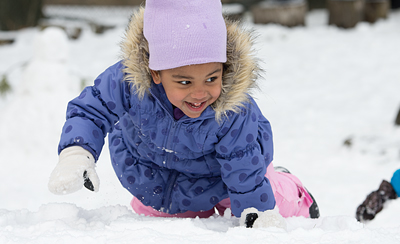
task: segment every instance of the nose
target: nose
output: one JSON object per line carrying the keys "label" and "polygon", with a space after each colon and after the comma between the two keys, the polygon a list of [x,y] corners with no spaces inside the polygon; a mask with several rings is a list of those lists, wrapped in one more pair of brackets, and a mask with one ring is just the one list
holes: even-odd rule
{"label": "nose", "polygon": [[200,100],[204,99],[207,95],[207,92],[204,86],[200,85],[199,85],[195,87],[194,87],[191,93],[191,97],[194,99]]}

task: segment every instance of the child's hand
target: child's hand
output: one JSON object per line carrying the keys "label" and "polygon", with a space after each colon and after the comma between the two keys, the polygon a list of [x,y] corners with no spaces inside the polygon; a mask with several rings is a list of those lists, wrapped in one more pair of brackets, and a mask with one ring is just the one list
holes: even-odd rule
{"label": "child's hand", "polygon": [[53,193],[59,195],[72,193],[80,189],[84,186],[90,190],[97,192],[99,188],[99,179],[95,170],[95,161],[92,154],[88,151],[78,146],[73,146],[65,149],[61,152],[59,158],[59,162],[51,174],[48,185],[49,190]]}
{"label": "child's hand", "polygon": [[246,208],[242,213],[240,219],[240,225],[242,226],[246,226],[246,228],[259,228],[276,227],[286,229],[286,223],[284,219],[279,212],[277,208],[274,209],[261,212],[254,208]]}

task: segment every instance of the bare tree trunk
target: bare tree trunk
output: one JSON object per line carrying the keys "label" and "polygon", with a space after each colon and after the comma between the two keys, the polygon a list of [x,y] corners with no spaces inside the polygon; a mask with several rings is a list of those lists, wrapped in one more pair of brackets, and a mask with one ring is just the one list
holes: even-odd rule
{"label": "bare tree trunk", "polygon": [[327,4],[329,13],[329,25],[335,25],[339,27],[346,28],[352,28],[356,26],[358,22],[363,21],[363,16],[364,0],[327,0]]}
{"label": "bare tree trunk", "polygon": [[0,0],[0,30],[15,30],[27,27],[36,26],[40,18],[43,17],[42,9],[43,1],[41,0]]}
{"label": "bare tree trunk", "polygon": [[388,0],[367,0],[365,3],[365,11],[364,9],[365,15],[365,19],[367,22],[374,23],[379,19],[381,18],[386,19],[388,15],[389,9],[390,11],[390,1]]}
{"label": "bare tree trunk", "polygon": [[391,0],[391,8],[394,9],[400,8],[400,0]]}
{"label": "bare tree trunk", "polygon": [[301,25],[304,26],[305,24],[305,17],[308,10],[307,1],[291,1],[273,0],[275,1],[263,2],[252,7],[253,19],[254,23],[261,24],[276,23],[285,26],[292,27]]}
{"label": "bare tree trunk", "polygon": [[395,120],[395,125],[396,125],[400,126],[400,108],[399,111]]}
{"label": "bare tree trunk", "polygon": [[322,0],[307,0],[308,2],[308,6],[309,10],[317,9],[326,8],[326,1]]}

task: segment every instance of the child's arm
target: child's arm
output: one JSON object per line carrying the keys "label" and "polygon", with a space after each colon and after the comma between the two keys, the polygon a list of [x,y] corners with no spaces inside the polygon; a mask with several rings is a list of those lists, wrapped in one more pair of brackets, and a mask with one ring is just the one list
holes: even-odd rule
{"label": "child's arm", "polygon": [[241,113],[230,116],[222,127],[220,141],[216,146],[217,158],[221,166],[221,173],[223,181],[227,185],[232,208],[232,212],[235,216],[240,217],[242,212],[248,208],[254,207],[259,211],[263,211],[275,208],[275,200],[269,180],[265,176],[267,167],[272,160],[273,150],[271,129],[268,121],[263,117],[254,100],[250,100],[252,104],[248,104],[243,108]]}
{"label": "child's arm", "polygon": [[129,103],[130,91],[123,79],[122,64],[118,63],[109,68],[96,78],[94,86],[86,87],[78,97],[69,102],[67,110],[67,119],[64,125],[59,145],[59,153],[65,148],[71,146],[80,146],[92,153],[96,161],[100,154],[104,143],[104,139],[107,134],[113,130],[121,115],[127,112],[129,108]]}
{"label": "child's arm", "polygon": [[78,97],[74,99],[68,104],[67,113],[67,120],[63,128],[59,146],[59,150],[60,156],[59,161],[50,178],[49,185],[49,190],[56,194],[65,194],[73,192],[80,189],[84,184],[89,190],[98,191],[99,181],[94,168],[103,146],[104,142],[104,137],[113,130],[121,115],[128,111],[129,107],[130,90],[127,83],[123,81],[122,65],[118,63],[109,68],[98,77],[95,81],[95,85],[91,87],[86,87]]}

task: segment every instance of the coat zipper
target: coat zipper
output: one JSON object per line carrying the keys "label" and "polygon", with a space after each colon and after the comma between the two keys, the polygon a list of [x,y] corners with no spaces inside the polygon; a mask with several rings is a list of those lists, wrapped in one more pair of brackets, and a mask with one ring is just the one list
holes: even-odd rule
{"label": "coat zipper", "polygon": [[[167,182],[163,201],[163,205],[167,212],[169,212],[171,203],[171,195],[177,178],[179,173],[178,171],[171,169],[170,170],[171,174],[170,175]],[[172,146],[175,134],[176,131],[180,123],[173,120],[173,123],[171,129],[169,133],[169,137],[167,139],[166,149],[171,150],[166,153],[168,153],[166,159],[166,165],[164,165],[168,167],[171,166],[171,163],[174,158],[175,153]]]}
{"label": "coat zipper", "polygon": [[[167,162],[171,162],[172,159],[173,161],[173,155],[175,155],[175,153],[171,148],[170,150],[172,143],[173,145],[174,136],[177,129],[181,124],[184,120],[178,121],[175,120],[173,116],[168,111],[165,107],[154,94],[150,91],[152,95],[158,102],[171,119],[172,123],[172,127],[168,135],[166,146],[166,151],[168,154],[168,156],[166,156],[165,166],[169,166]],[[176,171],[177,170],[170,169],[171,173],[169,177],[166,185],[165,192],[163,199],[163,203],[162,205],[166,213],[170,212],[171,203],[172,205],[171,195],[178,176],[180,172]]]}
{"label": "coat zipper", "polygon": [[[166,145],[165,152],[169,154],[166,156],[164,165],[168,167],[170,160],[173,160],[173,155],[175,154],[172,149],[170,149],[173,142],[174,137],[176,129],[179,123],[179,122],[174,119],[173,115],[171,115],[165,107],[159,100],[157,96],[153,96],[155,95],[150,91],[153,97],[158,101],[159,105],[163,108],[166,113],[171,118],[172,124],[171,130],[169,132]],[[166,185],[165,192],[162,203],[163,208],[166,213],[170,212],[170,206],[172,202],[171,199],[171,195],[177,178],[179,173],[178,171],[170,169],[171,173],[169,177]]]}
{"label": "coat zipper", "polygon": [[170,170],[172,171],[169,177],[166,187],[166,191],[164,195],[163,204],[166,214],[167,213],[170,211],[171,206],[170,206],[172,202],[171,197],[172,192],[176,181],[178,176],[179,172],[175,170]]}

